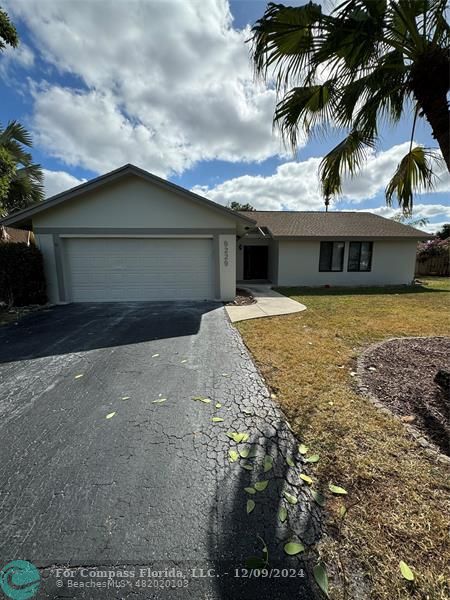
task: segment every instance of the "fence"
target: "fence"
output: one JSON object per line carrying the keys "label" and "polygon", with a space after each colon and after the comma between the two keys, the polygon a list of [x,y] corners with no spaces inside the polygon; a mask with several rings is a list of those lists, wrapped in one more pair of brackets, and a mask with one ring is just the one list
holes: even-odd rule
{"label": "fence", "polygon": [[424,276],[428,275],[443,276],[450,276],[449,263],[449,254],[446,255],[436,256],[425,259],[420,261],[416,259],[416,263],[415,272],[416,276]]}

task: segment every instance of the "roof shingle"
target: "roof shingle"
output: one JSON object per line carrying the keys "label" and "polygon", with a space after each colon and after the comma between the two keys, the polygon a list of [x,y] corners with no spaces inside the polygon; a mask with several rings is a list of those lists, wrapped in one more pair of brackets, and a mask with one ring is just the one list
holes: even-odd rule
{"label": "roof shingle", "polygon": [[368,212],[341,212],[335,211],[329,212],[257,211],[245,212],[241,213],[257,221],[258,227],[266,227],[274,238],[286,238],[291,237],[314,238],[318,237],[323,238],[396,238],[427,239],[430,235],[417,229]]}

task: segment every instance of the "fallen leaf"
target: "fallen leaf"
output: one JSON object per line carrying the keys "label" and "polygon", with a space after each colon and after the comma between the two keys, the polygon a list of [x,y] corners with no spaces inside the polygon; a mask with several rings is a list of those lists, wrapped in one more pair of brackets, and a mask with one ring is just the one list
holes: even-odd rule
{"label": "fallen leaf", "polygon": [[235,450],[229,450],[229,458],[230,462],[236,462],[239,458],[239,453]]}
{"label": "fallen leaf", "polygon": [[224,419],[219,417],[213,417],[212,420],[212,422],[216,423],[221,422],[223,422]]}
{"label": "fallen leaf", "polygon": [[181,364],[187,363],[187,359],[185,359],[181,361]]}
{"label": "fallen leaf", "polygon": [[284,490],[283,494],[286,499],[290,504],[295,505],[298,503],[298,499],[293,495],[285,491]]}
{"label": "fallen leaf", "polygon": [[311,490],[311,494],[314,500],[318,505],[323,507],[325,504],[326,499],[325,498],[321,493],[315,490]]}
{"label": "fallen leaf", "polygon": [[110,419],[116,415],[116,411],[115,411],[113,412],[112,412],[106,415],[106,419]]}
{"label": "fallen leaf", "polygon": [[372,366],[367,368],[369,369],[367,370],[372,371],[376,371],[378,370],[374,367]]}
{"label": "fallen leaf", "polygon": [[248,457],[250,453],[250,449],[249,447],[239,448],[239,454],[243,459],[248,458]]}
{"label": "fallen leaf", "polygon": [[351,371],[350,374],[351,377],[355,377],[357,374],[357,372],[353,371]]}
{"label": "fallen leaf", "polygon": [[305,458],[305,462],[310,463],[314,463],[318,462],[320,458],[319,455],[312,455],[309,457]]}
{"label": "fallen leaf", "polygon": [[305,474],[301,473],[300,476],[300,478],[308,484],[311,485],[313,482],[312,478]]}
{"label": "fallen leaf", "polygon": [[406,580],[410,581],[414,581],[414,574],[410,568],[404,561],[400,561],[399,564],[400,570],[402,575]]}
{"label": "fallen leaf", "polygon": [[246,501],[248,502],[247,503],[246,508],[247,514],[249,514],[253,511],[255,507],[255,503],[254,500],[250,499]]}
{"label": "fallen leaf", "polygon": [[263,481],[259,481],[254,484],[254,488],[259,492],[260,492],[264,491],[267,487],[269,483],[268,479]]}
{"label": "fallen leaf", "polygon": [[130,396],[125,396],[120,399],[124,400],[130,399]]}
{"label": "fallen leaf", "polygon": [[283,523],[286,521],[288,514],[287,509],[284,507],[279,508],[278,517],[281,523]]}
{"label": "fallen leaf", "polygon": [[286,460],[286,464],[287,462],[288,466],[293,467],[295,466],[295,463],[291,457],[287,457]]}
{"label": "fallen leaf", "polygon": [[222,406],[222,404],[218,402],[215,404],[215,408],[220,409]]}
{"label": "fallen leaf", "polygon": [[267,472],[272,469],[273,465],[273,460],[272,456],[268,455],[266,455],[264,459],[264,472]]}
{"label": "fallen leaf", "polygon": [[74,378],[74,379],[78,379],[83,377],[85,375],[83,374],[77,374]]}
{"label": "fallen leaf", "polygon": [[343,488],[330,483],[329,486],[329,490],[333,493],[339,495],[346,495],[349,493]]}
{"label": "fallen leaf", "polygon": [[153,358],[161,356],[158,354],[160,353],[155,353],[157,354],[153,354],[152,357]]}
{"label": "fallen leaf", "polygon": [[302,453],[302,455],[307,453],[309,448],[306,445],[302,444],[301,444],[298,446],[298,450],[301,455]]}
{"label": "fallen leaf", "polygon": [[339,509],[339,515],[342,519],[344,517],[347,511],[347,509],[345,505],[341,505]]}
{"label": "fallen leaf", "polygon": [[166,398],[158,398],[160,399],[153,400],[152,403],[162,403],[166,401],[168,399]]}
{"label": "fallen leaf", "polygon": [[284,545],[284,549],[285,553],[291,556],[292,556],[296,555],[305,550],[305,548],[301,543],[297,542],[289,542]]}
{"label": "fallen leaf", "polygon": [[249,434],[247,433],[246,433],[227,432],[226,435],[231,439],[238,443],[246,442],[249,438]]}
{"label": "fallen leaf", "polygon": [[315,566],[313,570],[314,578],[319,587],[328,598],[328,578],[326,570],[324,566],[320,563]]}
{"label": "fallen leaf", "polygon": [[256,490],[252,487],[245,487],[244,490],[246,492],[249,494],[253,495],[256,494]]}
{"label": "fallen leaf", "polygon": [[222,373],[222,376],[225,377],[229,377],[229,374],[227,373]]}
{"label": "fallen leaf", "polygon": [[252,410],[247,408],[243,408],[242,411],[244,414],[251,415],[253,414],[253,411]]}
{"label": "fallen leaf", "polygon": [[253,465],[249,463],[243,463],[245,464],[241,464],[242,468],[246,469],[244,470],[252,471],[253,469]]}

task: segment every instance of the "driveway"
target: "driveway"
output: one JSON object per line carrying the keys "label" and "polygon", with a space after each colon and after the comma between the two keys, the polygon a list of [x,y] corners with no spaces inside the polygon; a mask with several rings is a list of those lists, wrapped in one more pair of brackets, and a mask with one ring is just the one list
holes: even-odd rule
{"label": "driveway", "polygon": [[[222,306],[214,303],[110,303],[93,305],[72,305],[42,310],[0,330],[0,567],[14,559],[28,559],[38,567],[43,579],[38,597],[103,598],[292,598],[313,598],[315,594],[310,576],[298,577],[300,568],[309,568],[308,559],[286,557],[282,547],[289,538],[298,536],[308,549],[320,535],[317,507],[298,476],[303,464],[296,454],[297,443],[280,414],[236,331],[230,324]],[[259,535],[268,546],[270,567],[292,567],[291,577],[248,578],[240,571],[249,555],[263,555]],[[249,441],[257,455],[254,460],[230,462],[228,452],[237,447],[226,432],[249,432]],[[243,489],[259,479],[270,480],[267,489],[250,496]],[[295,506],[279,499],[285,490],[300,498]],[[288,508],[289,518],[281,525],[277,515],[281,503]],[[273,467],[263,474],[264,455],[273,457]],[[148,576],[147,566],[153,571],[176,568],[180,571]],[[246,511],[247,499],[254,499],[256,507],[249,515]],[[285,459],[292,454],[298,464],[290,468]],[[211,399],[210,403],[191,399],[198,396]],[[101,569],[116,572],[94,576]],[[72,568],[63,576],[58,568]]]}

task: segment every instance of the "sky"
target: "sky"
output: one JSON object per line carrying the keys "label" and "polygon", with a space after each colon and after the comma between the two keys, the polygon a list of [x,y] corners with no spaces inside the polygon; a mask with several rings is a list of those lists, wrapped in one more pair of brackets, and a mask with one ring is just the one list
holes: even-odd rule
{"label": "sky", "polygon": [[[18,49],[8,49],[0,55],[1,99],[0,124],[16,119],[30,129],[34,140],[33,157],[44,168],[46,193],[48,197],[129,162],[225,205],[235,200],[262,210],[324,210],[316,171],[321,159],[345,134],[337,132],[332,138],[301,139],[296,155],[286,148],[271,124],[277,97],[272,87],[254,79],[248,41],[252,24],[263,15],[267,3],[255,0],[6,0],[1,3],[16,25],[21,40]],[[409,145],[412,119],[407,118],[395,127],[383,125],[378,147],[370,156],[365,168],[357,177],[344,183],[342,197],[332,206],[332,210],[369,210],[388,218],[399,210],[385,207],[384,188]],[[426,229],[433,232],[450,219],[450,178],[444,170],[434,192],[416,196],[414,215],[431,221]],[[428,146],[435,146],[428,123],[420,118],[413,141]]]}

